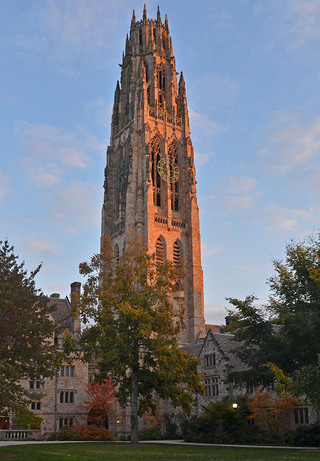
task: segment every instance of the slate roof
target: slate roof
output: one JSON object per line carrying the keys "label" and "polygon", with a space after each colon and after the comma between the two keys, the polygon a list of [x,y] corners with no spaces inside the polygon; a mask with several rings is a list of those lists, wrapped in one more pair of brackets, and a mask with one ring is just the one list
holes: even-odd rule
{"label": "slate roof", "polygon": [[199,358],[199,355],[202,348],[203,342],[203,338],[202,340],[195,344],[193,344],[181,347],[181,350],[192,356],[196,358]]}
{"label": "slate roof", "polygon": [[56,323],[60,325],[65,324],[69,324],[70,322],[70,303],[68,298],[66,297],[65,299],[54,297],[49,297],[48,300],[48,304],[50,308],[50,313],[53,319]]}
{"label": "slate roof", "polygon": [[234,341],[234,335],[230,334],[221,334],[212,332],[213,337],[215,338],[224,354],[229,358],[229,365],[237,369],[243,368],[243,365],[240,359],[233,353],[232,354],[232,349],[233,349],[239,346],[239,342]]}

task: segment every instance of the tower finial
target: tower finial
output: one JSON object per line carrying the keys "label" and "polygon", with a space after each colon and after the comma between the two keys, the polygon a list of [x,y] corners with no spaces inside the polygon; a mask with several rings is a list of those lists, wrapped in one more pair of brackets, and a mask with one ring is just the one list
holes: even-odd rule
{"label": "tower finial", "polygon": [[157,15],[157,23],[160,24],[161,24],[161,23],[160,8],[158,4]]}
{"label": "tower finial", "polygon": [[146,4],[144,4],[143,17],[143,21],[146,22],[147,20],[147,13]]}
{"label": "tower finial", "polygon": [[126,54],[128,52],[129,44],[128,32],[126,35]]}
{"label": "tower finial", "polygon": [[131,23],[131,27],[132,29],[135,25],[136,21],[135,13],[135,10],[133,10],[133,13]]}
{"label": "tower finial", "polygon": [[167,30],[168,31],[169,31],[168,20],[167,13],[165,16],[165,26]]}
{"label": "tower finial", "polygon": [[179,85],[179,94],[181,94],[181,95],[185,93],[185,83],[183,75],[183,74],[182,70],[180,74]]}

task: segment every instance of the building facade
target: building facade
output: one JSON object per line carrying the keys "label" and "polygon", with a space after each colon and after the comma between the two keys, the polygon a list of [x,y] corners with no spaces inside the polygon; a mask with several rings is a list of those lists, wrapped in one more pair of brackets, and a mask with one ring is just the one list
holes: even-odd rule
{"label": "building facade", "polygon": [[149,252],[155,253],[159,261],[167,258],[177,264],[183,263],[186,275],[174,297],[185,306],[185,329],[179,337],[180,344],[188,344],[205,335],[203,296],[203,276],[201,262],[199,216],[197,199],[193,145],[191,141],[185,83],[181,72],[178,84],[175,60],[167,17],[162,23],[159,7],[156,20],[147,19],[147,12],[145,6],[142,20],[137,21],[134,12],[131,23],[130,34],[127,38],[121,66],[121,80],[117,82],[114,99],[110,144],[107,150],[107,164],[105,169],[104,196],[102,211],[102,236],[109,235],[117,258],[121,255],[129,232],[133,231],[145,241]]}

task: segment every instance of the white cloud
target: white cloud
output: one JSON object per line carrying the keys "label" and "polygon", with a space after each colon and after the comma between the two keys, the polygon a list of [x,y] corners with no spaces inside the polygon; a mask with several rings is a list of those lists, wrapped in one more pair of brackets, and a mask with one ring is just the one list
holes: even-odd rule
{"label": "white cloud", "polygon": [[94,151],[104,152],[105,146],[95,137],[87,133],[83,129],[78,128],[77,132],[71,132],[55,126],[33,124],[22,121],[16,123],[16,132],[21,138],[24,146],[29,155],[25,160],[31,175],[32,179],[37,186],[53,186],[61,182],[61,178],[65,171],[65,168],[78,168],[83,169],[88,167],[90,163],[90,154]]}
{"label": "white cloud", "polygon": [[308,122],[301,120],[296,114],[292,113],[277,112],[275,120],[268,128],[268,133],[266,143],[266,147],[260,151],[260,155],[265,165],[271,172],[284,173],[291,169],[309,161],[317,154],[320,148],[320,117],[317,117],[313,120]]}
{"label": "white cloud", "polygon": [[257,1],[254,5],[254,13],[268,19],[270,26],[268,33],[270,49],[274,48],[275,42],[280,42],[287,38],[289,46],[294,49],[298,49],[306,45],[311,41],[319,41],[320,35],[320,4],[318,0],[275,0],[271,2],[267,2],[263,0]]}
{"label": "white cloud", "polygon": [[193,82],[193,90],[197,95],[202,104],[206,106],[214,107],[218,105],[223,106],[232,104],[238,91],[238,83],[226,75],[222,75],[216,72],[206,72],[201,75],[199,79]]}
{"label": "white cloud", "polygon": [[241,272],[242,274],[247,275],[254,275],[261,272],[264,269],[260,267],[238,266],[239,265],[232,265],[231,267]]}
{"label": "white cloud", "polygon": [[190,125],[192,131],[193,129],[197,131],[197,137],[202,136],[211,137],[223,130],[224,128],[218,125],[218,123],[210,119],[207,115],[195,111],[189,107]]}
{"label": "white cloud", "polygon": [[67,233],[76,233],[81,229],[99,225],[100,219],[100,204],[97,198],[100,194],[100,189],[93,183],[87,182],[73,181],[66,187],[55,190],[54,194],[47,198],[51,201],[50,206],[50,213],[49,218],[55,225],[64,226]]}
{"label": "white cloud", "polygon": [[295,47],[300,47],[309,41],[315,39],[319,40],[320,36],[320,4],[318,0],[287,0],[287,16],[290,22],[288,23],[287,32],[294,38],[293,45]]}
{"label": "white cloud", "polygon": [[307,187],[314,189],[320,189],[320,167],[315,165],[313,165],[313,166],[307,169],[306,169],[299,174],[298,179],[296,182],[297,187],[301,187],[302,184]]}
{"label": "white cloud", "polygon": [[39,254],[43,258],[47,258],[56,254],[59,252],[59,248],[52,243],[52,235],[36,234],[30,234],[26,236],[25,250],[30,253],[35,253]]}
{"label": "white cloud", "polygon": [[222,251],[224,250],[220,247],[215,247],[213,248],[208,246],[206,243],[202,242],[201,243],[201,253],[205,258],[205,256],[214,255]]}
{"label": "white cloud", "polygon": [[[121,34],[124,24],[130,24],[132,10],[137,3],[133,0],[119,0],[115,1],[101,0],[79,0],[75,1],[57,0],[45,0],[30,5],[28,13],[24,17],[25,30],[15,37],[15,46],[19,51],[45,55],[48,59],[66,64],[58,67],[62,69],[72,66],[72,62],[79,57],[86,60],[97,60],[104,65],[108,65],[108,60],[101,60],[101,54],[113,47],[115,42],[114,37]],[[27,33],[32,29],[32,34]]]}
{"label": "white cloud", "polygon": [[238,195],[249,192],[257,186],[257,180],[251,177],[247,176],[230,175],[223,178],[220,185],[226,191],[230,194]]}
{"label": "white cloud", "polygon": [[292,232],[297,230],[300,221],[305,221],[313,218],[313,214],[309,210],[309,212],[297,209],[291,209],[280,206],[275,204],[271,204],[264,208],[264,217],[267,221],[267,229],[274,231],[290,231]]}
{"label": "white cloud", "polygon": [[195,156],[195,163],[197,167],[202,166],[210,162],[214,157],[214,153],[197,153],[196,151]]}
{"label": "white cloud", "polygon": [[[225,325],[225,318],[228,314],[226,309],[225,306],[220,303],[211,303],[205,302],[204,306],[206,323],[211,324],[221,325]],[[227,305],[228,304],[226,300],[226,307]]]}
{"label": "white cloud", "polygon": [[216,208],[221,211],[226,212],[239,211],[247,209],[252,207],[259,193],[257,188],[258,184],[257,180],[249,176],[229,175],[220,179],[219,183],[215,186],[221,196],[216,199]]}
{"label": "white cloud", "polygon": [[9,186],[10,180],[8,175],[1,169],[0,170],[0,204],[4,202],[3,201],[6,195],[8,194],[9,190]]}
{"label": "white cloud", "polygon": [[225,211],[240,211],[252,207],[254,200],[252,196],[231,196],[225,195],[227,196],[222,197],[221,202],[220,200],[219,208]]}

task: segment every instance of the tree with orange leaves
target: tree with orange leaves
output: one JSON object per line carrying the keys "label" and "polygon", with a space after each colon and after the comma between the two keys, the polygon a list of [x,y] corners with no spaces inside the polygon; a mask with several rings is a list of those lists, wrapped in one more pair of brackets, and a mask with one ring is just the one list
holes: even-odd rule
{"label": "tree with orange leaves", "polygon": [[272,436],[277,436],[285,413],[288,409],[292,409],[294,406],[294,400],[291,396],[281,397],[276,397],[270,392],[265,392],[261,386],[255,389],[255,395],[248,397],[248,407],[252,414],[248,418],[253,419]]}
{"label": "tree with orange leaves", "polygon": [[114,392],[114,387],[112,384],[111,379],[107,379],[101,383],[92,383],[87,385],[86,391],[89,399],[85,401],[83,405],[88,414],[88,423],[93,424],[97,426],[108,426],[108,421],[111,414],[114,409],[115,405]]}

